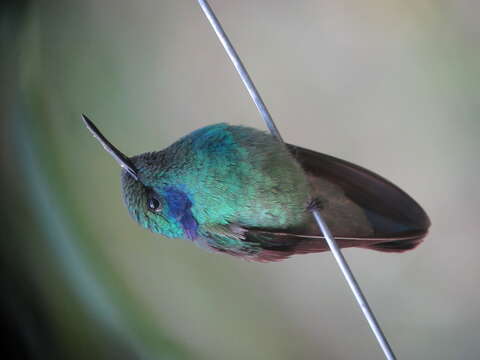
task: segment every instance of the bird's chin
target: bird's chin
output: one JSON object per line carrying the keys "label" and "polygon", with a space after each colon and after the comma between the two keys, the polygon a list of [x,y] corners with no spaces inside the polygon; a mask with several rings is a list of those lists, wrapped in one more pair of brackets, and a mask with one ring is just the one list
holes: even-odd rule
{"label": "bird's chin", "polygon": [[182,228],[179,227],[165,221],[164,220],[161,224],[156,221],[151,220],[145,224],[140,224],[144,227],[156,234],[165,237],[175,239],[179,238],[184,239],[186,238]]}

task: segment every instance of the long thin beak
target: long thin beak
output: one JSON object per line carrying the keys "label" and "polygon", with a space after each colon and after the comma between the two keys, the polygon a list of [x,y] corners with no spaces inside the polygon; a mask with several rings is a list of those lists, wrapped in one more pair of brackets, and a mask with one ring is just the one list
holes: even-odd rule
{"label": "long thin beak", "polygon": [[86,126],[91,133],[102,145],[107,152],[118,162],[120,166],[124,169],[136,180],[138,180],[138,175],[137,171],[135,167],[129,158],[121,152],[107,140],[88,117],[84,114],[82,114],[82,118]]}

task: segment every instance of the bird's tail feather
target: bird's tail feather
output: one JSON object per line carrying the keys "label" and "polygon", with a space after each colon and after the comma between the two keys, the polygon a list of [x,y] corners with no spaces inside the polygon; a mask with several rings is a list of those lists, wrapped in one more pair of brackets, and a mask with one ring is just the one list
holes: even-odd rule
{"label": "bird's tail feather", "polygon": [[[252,257],[247,258],[250,260],[264,262],[282,260],[292,255],[314,253],[329,251],[329,246],[323,237],[307,237],[293,236],[290,234],[282,234],[276,233],[274,237],[272,233],[256,232],[255,241],[259,244],[262,249],[259,253]],[[360,248],[391,253],[401,253],[415,248],[421,243],[425,234],[412,235],[395,239],[391,238],[378,239],[372,238],[358,239],[336,238],[336,242],[340,248]],[[250,232],[250,242],[253,236]]]}

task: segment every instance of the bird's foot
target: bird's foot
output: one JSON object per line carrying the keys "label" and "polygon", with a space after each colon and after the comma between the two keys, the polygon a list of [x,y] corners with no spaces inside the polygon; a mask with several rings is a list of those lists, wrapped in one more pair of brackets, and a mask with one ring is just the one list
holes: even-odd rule
{"label": "bird's foot", "polygon": [[328,201],[327,199],[319,198],[316,198],[312,199],[307,207],[307,210],[311,212],[311,211],[316,210],[324,210],[328,205]]}

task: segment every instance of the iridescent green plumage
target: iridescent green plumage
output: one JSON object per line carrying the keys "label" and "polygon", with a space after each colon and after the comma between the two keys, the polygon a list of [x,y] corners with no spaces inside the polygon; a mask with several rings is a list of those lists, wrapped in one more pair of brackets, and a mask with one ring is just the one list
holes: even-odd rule
{"label": "iridescent green plumage", "polygon": [[[271,136],[258,130],[246,127],[217,124],[200,129],[182,138],[162,151],[141,154],[130,159],[138,170],[138,182],[124,171],[122,175],[122,184],[125,203],[132,217],[145,227],[170,237],[185,237],[185,229],[181,222],[172,215],[168,198],[169,188],[185,193],[191,203],[191,213],[198,226],[197,233],[200,238],[211,238],[208,245],[229,250],[248,247],[255,248],[253,244],[247,246],[242,241],[242,228],[269,228],[283,230],[300,228],[310,215],[305,211],[310,199],[310,187],[301,168],[286,147]],[[150,212],[147,206],[147,199],[153,190],[162,203],[161,213]]]}
{"label": "iridescent green plumage", "polygon": [[370,171],[336,158],[292,145],[280,143],[270,135],[252,128],[222,124],[211,125],[195,131],[161,151],[147,153],[128,158],[111,144],[87,117],[83,116],[86,126],[123,168],[121,177],[124,201],[130,214],[141,226],[168,237],[189,239],[204,248],[256,261],[277,261],[293,255],[329,250],[308,209],[313,204],[321,208],[322,214],[340,247],[360,247],[389,252],[400,252],[414,248],[426,234],[430,223],[428,217],[418,204],[399,188]]}

